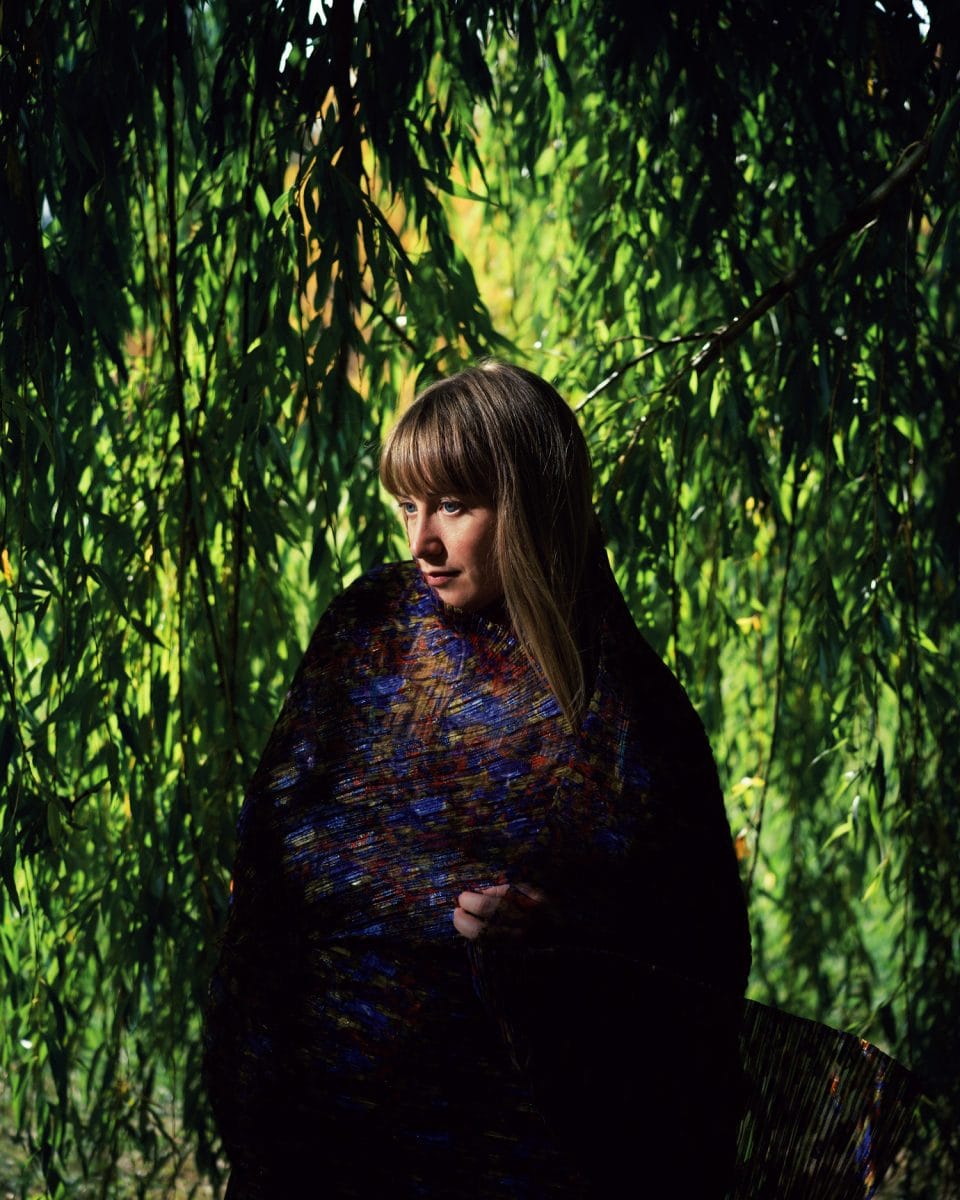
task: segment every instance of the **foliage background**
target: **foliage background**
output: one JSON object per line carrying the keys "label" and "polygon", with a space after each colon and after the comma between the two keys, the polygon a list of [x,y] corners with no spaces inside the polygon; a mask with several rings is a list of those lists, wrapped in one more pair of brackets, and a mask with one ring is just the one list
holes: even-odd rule
{"label": "foliage background", "polygon": [[863,1033],[916,1066],[928,1086],[916,1138],[896,1186],[903,1197],[955,1196],[960,1176],[958,569],[959,14],[953,2],[696,0],[636,7],[610,0],[456,2],[241,0],[128,6],[116,0],[33,0],[0,6],[0,421],[1,822],[0,1179],[12,1195],[186,1195],[219,1185],[220,1169],[198,1074],[199,1010],[225,903],[236,808],[313,621],[336,590],[366,565],[403,552],[374,476],[378,442],[397,405],[420,381],[487,352],[514,358],[553,378],[578,409],[597,463],[597,497],[619,578],[638,621],[687,685],[711,733],[752,906],[755,997]]}

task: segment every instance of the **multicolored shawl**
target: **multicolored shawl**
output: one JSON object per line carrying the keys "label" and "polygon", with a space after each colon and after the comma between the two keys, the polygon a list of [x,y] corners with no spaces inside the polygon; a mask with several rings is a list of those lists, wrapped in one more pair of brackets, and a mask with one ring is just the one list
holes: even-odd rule
{"label": "multicolored shawl", "polygon": [[[701,725],[678,682],[639,635],[610,576],[596,615],[599,649],[593,693],[580,729],[571,731],[504,620],[448,609],[435,598],[411,563],[374,570],[347,589],[323,616],[301,663],[242,809],[230,912],[211,992],[206,1035],[207,1082],[233,1171],[229,1196],[249,1200],[284,1196],[565,1197],[610,1193],[596,1158],[647,1174],[664,1155],[697,1176],[697,1160],[721,1151],[710,1129],[728,1130],[737,1107],[724,1080],[750,960],[746,916],[716,771]],[[540,888],[549,917],[529,944],[490,932],[471,947],[452,928],[457,894],[503,882]],[[670,1044],[697,1043],[702,1029],[716,1056],[689,1060],[672,1085]],[[613,1114],[645,1097],[642,1110],[626,1124]]]}

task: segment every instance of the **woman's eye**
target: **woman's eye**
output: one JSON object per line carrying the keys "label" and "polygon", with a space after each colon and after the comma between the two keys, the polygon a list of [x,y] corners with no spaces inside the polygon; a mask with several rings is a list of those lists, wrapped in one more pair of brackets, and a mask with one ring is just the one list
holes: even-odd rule
{"label": "woman's eye", "polygon": [[411,501],[398,501],[398,507],[402,515],[405,516],[415,515],[416,511],[416,504]]}
{"label": "woman's eye", "polygon": [[459,501],[450,499],[441,501],[439,506],[440,510],[449,515],[457,513],[463,510],[463,504]]}

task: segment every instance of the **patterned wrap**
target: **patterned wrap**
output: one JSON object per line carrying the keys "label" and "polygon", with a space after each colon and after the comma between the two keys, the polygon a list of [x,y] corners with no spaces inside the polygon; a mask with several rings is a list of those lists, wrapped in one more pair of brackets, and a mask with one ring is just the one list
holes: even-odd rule
{"label": "patterned wrap", "polygon": [[[573,1197],[591,1193],[590,1161],[576,1155],[537,1109],[535,1080],[517,1066],[517,1042],[550,1026],[536,1017],[540,1004],[563,1012],[564,1054],[576,1053],[578,1024],[597,1026],[619,1001],[609,1045],[587,1054],[612,1057],[625,1026],[652,1028],[641,1013],[646,985],[624,987],[618,974],[588,963],[624,960],[697,983],[708,994],[741,997],[750,960],[746,916],[716,772],[701,724],[677,681],[638,634],[606,567],[597,618],[598,663],[592,696],[580,729],[573,733],[505,621],[449,609],[437,600],[412,564],[391,564],[365,575],[338,597],[323,616],[297,673],[242,808],[230,911],[209,1000],[206,1035],[206,1079],[232,1170],[230,1198],[369,1196]],[[534,885],[547,895],[535,945],[486,934],[472,947],[454,931],[451,915],[459,892],[503,882]],[[580,1092],[583,1065],[570,1061],[565,1109],[592,1102]]]}

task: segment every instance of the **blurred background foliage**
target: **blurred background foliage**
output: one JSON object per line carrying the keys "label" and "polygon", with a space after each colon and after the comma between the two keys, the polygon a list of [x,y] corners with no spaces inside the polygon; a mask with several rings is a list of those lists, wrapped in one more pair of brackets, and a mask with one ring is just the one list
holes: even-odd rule
{"label": "blurred background foliage", "polygon": [[755,953],[751,995],[871,1037],[915,1067],[927,1085],[916,1136],[892,1192],[907,1197],[960,1195],[960,846],[958,667],[960,31],[955,0],[686,0],[637,6],[620,1],[210,0],[133,6],[113,0],[31,0],[0,6],[0,415],[0,617],[2,844],[0,851],[0,1181],[12,1196],[210,1195],[223,1181],[198,1073],[199,1011],[226,899],[236,809],[311,626],[331,596],[363,567],[404,553],[374,472],[384,425],[420,382],[485,353],[518,360],[553,379],[578,410],[597,464],[597,498],[619,579],[639,623],[687,685],[713,739],[751,907]]}

